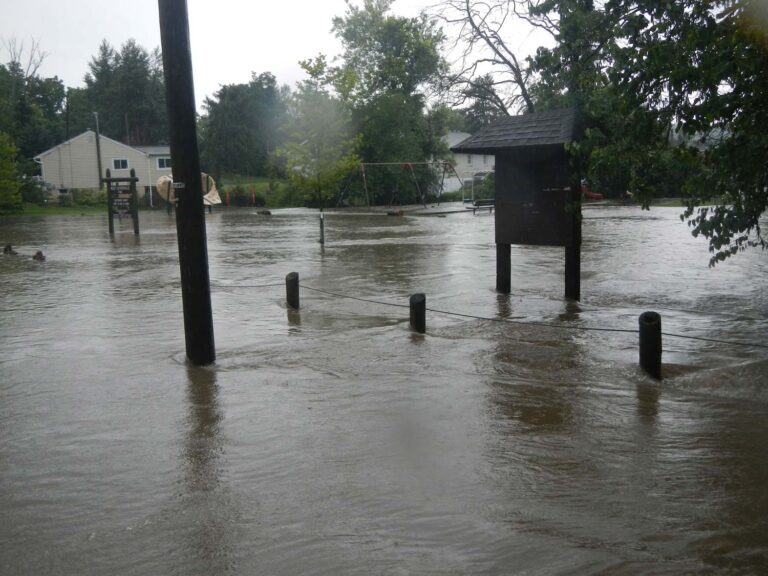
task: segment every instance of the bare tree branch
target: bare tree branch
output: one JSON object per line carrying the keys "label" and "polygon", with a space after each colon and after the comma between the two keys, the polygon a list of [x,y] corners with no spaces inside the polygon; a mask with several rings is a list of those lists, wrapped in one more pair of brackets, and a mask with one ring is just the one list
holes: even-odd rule
{"label": "bare tree branch", "polygon": [[24,42],[13,37],[6,39],[2,39],[2,46],[8,52],[9,58],[8,62],[16,66],[22,72],[25,79],[36,77],[40,67],[48,55],[48,53],[43,51],[40,45],[40,41],[34,38],[31,39],[31,45],[25,63],[22,63],[25,51]]}
{"label": "bare tree branch", "polygon": [[[510,43],[512,26],[521,23],[532,30],[537,29],[544,30],[554,38],[557,33],[557,22],[553,21],[548,14],[540,15],[535,10],[544,0],[443,0],[427,10],[443,23],[451,41],[451,53],[455,55],[452,65],[452,73],[445,79],[444,88],[455,104],[463,104],[473,98],[466,95],[472,93],[474,98],[485,98],[490,106],[506,114],[515,109],[534,110],[535,104],[529,89],[534,78],[522,56],[513,49]],[[492,74],[493,82],[489,82],[483,77]],[[502,88],[504,93],[496,93],[495,88]],[[484,78],[482,82],[476,81],[480,76]]]}

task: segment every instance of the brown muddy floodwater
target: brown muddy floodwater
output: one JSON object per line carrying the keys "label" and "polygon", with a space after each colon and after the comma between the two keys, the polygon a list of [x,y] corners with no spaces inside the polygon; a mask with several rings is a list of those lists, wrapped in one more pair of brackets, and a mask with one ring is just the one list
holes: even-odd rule
{"label": "brown muddy floodwater", "polygon": [[[660,311],[666,332],[765,344],[768,325],[768,257],[759,251],[747,252],[710,271],[704,241],[692,239],[675,208],[590,207],[585,210],[581,303],[563,301],[562,250],[513,247],[513,294],[507,298],[494,293],[493,217],[463,213],[441,218],[330,214],[324,250],[317,242],[317,213],[303,210],[278,210],[269,218],[245,209],[221,210],[207,217],[218,360],[214,368],[198,369],[185,365],[175,227],[163,210],[142,213],[140,242],[125,221],[111,242],[105,217],[24,218],[0,222],[0,244],[12,243],[22,255],[0,258],[0,574],[133,575],[296,574],[768,574],[768,350],[665,337],[665,381],[658,385],[637,370],[637,335],[553,329],[429,314],[426,336],[410,334],[406,310],[303,291],[301,313],[287,313],[281,285],[287,272],[298,271],[305,286],[406,305],[409,293],[426,292],[428,306],[467,314],[580,326],[635,329],[642,310]],[[49,257],[44,264],[30,260],[38,248]]]}

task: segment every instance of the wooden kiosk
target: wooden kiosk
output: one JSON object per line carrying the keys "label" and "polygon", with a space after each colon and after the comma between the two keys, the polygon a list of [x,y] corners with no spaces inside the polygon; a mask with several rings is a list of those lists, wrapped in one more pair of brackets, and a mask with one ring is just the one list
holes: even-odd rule
{"label": "wooden kiosk", "polygon": [[565,298],[575,300],[580,300],[580,255],[581,235],[580,174],[565,146],[578,139],[579,125],[576,109],[562,109],[505,118],[496,122],[452,148],[454,153],[495,155],[495,240],[497,247],[497,292],[511,293],[511,244],[558,246],[565,247]]}
{"label": "wooden kiosk", "polygon": [[135,174],[135,170],[131,169],[129,177],[112,177],[109,168],[106,171],[106,178],[102,178],[101,182],[107,186],[107,201],[109,232],[110,236],[114,236],[114,217],[117,216],[121,221],[123,216],[130,215],[133,222],[134,235],[139,235],[139,225],[138,200],[136,186],[138,179]]}

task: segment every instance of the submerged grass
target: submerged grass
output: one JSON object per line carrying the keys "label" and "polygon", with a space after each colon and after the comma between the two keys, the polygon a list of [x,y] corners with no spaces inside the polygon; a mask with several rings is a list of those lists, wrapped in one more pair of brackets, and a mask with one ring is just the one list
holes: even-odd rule
{"label": "submerged grass", "polygon": [[21,211],[0,214],[0,218],[14,218],[28,216],[81,216],[101,214],[106,212],[106,205],[96,206],[62,206],[55,204],[41,205],[30,203],[25,203]]}

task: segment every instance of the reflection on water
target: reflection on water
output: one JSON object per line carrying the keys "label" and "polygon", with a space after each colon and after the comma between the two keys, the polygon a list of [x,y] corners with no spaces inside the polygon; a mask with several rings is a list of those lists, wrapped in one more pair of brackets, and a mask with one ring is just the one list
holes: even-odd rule
{"label": "reflection on water", "polygon": [[695,573],[768,571],[768,420],[768,360],[759,349],[664,337],[665,381],[650,381],[637,367],[637,335],[534,327],[428,313],[426,336],[409,331],[407,308],[386,307],[303,290],[301,311],[286,310],[283,278],[296,270],[306,286],[399,304],[424,291],[430,307],[484,317],[579,327],[636,328],[638,314],[648,309],[661,312],[666,332],[762,343],[768,324],[768,293],[759,279],[768,272],[765,254],[750,251],[710,271],[707,251],[679,221],[676,209],[586,208],[581,303],[562,299],[562,249],[512,247],[513,289],[509,296],[494,293],[493,219],[464,213],[432,218],[326,214],[326,246],[319,246],[315,211],[277,210],[267,219],[246,210],[221,210],[207,216],[218,364],[209,370],[185,366],[174,220],[162,211],[142,213],[140,242],[133,237],[130,222],[118,223],[114,242],[107,233],[106,217],[25,218],[0,222],[0,243],[12,243],[23,256],[42,248],[49,260],[41,264],[22,257],[0,258],[0,516],[0,574],[314,574]]}
{"label": "reflection on water", "polygon": [[661,387],[659,383],[643,382],[637,383],[637,402],[638,413],[644,423],[651,424],[655,422],[658,415],[661,392]]}
{"label": "reflection on water", "polygon": [[219,404],[215,369],[188,366],[188,427],[183,454],[184,474],[184,493],[181,504],[184,511],[195,516],[195,521],[189,528],[187,548],[191,555],[190,562],[201,574],[221,573],[232,567],[232,552],[229,540],[234,532],[230,524],[235,514],[223,483],[225,446],[221,424],[223,417]]}
{"label": "reflection on water", "polygon": [[510,295],[506,294],[496,294],[498,312],[497,313],[499,318],[506,319],[510,318],[512,311],[512,307],[510,301]]}
{"label": "reflection on water", "polygon": [[289,328],[289,333],[294,334],[300,334],[301,320],[301,314],[299,310],[295,310],[291,308],[286,307],[286,312],[287,320]]}
{"label": "reflection on water", "polygon": [[220,458],[223,447],[223,441],[221,437],[220,423],[223,417],[218,404],[218,393],[215,370],[189,366],[187,370],[189,379],[188,391],[189,413],[189,432],[184,453],[184,460],[187,465],[185,481],[189,493],[202,492],[210,492],[217,488],[220,482]]}

